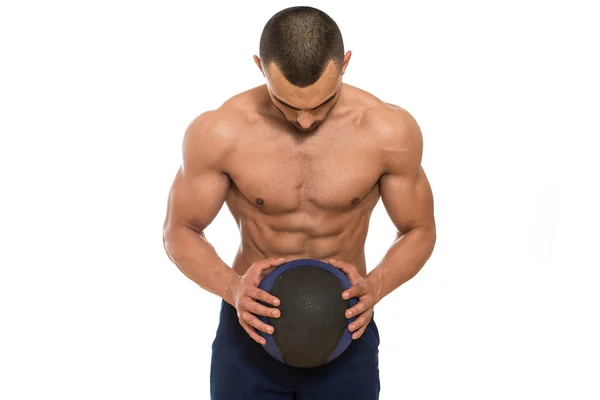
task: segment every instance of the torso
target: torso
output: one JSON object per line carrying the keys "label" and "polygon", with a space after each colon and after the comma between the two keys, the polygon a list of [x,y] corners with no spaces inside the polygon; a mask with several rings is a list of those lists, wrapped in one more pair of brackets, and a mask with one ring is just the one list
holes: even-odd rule
{"label": "torso", "polygon": [[[232,181],[226,203],[240,229],[241,245],[233,266],[241,274],[254,262],[270,257],[301,258],[338,258],[355,265],[362,274],[366,273],[364,246],[371,214],[379,199],[379,179],[384,172],[376,130],[365,114],[377,112],[377,107],[384,107],[368,97],[362,105],[357,89],[344,86],[348,98],[356,97],[352,106],[343,110],[342,104],[338,113],[327,118],[316,131],[310,134],[295,132],[293,128],[256,110],[243,110],[249,117],[241,126],[244,130],[235,134],[235,148],[226,160],[226,171]],[[261,94],[249,92],[245,96],[256,96]]]}

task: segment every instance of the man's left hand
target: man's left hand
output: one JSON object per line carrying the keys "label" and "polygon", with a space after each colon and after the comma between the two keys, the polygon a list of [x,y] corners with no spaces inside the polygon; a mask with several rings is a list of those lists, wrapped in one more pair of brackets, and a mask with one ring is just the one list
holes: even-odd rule
{"label": "man's left hand", "polygon": [[346,274],[352,286],[348,289],[342,292],[342,298],[346,300],[352,298],[357,298],[358,302],[352,307],[347,310],[345,314],[348,319],[353,317],[358,316],[349,326],[349,331],[352,332],[352,338],[357,339],[361,337],[372,317],[375,303],[375,290],[374,283],[370,280],[360,275],[355,266],[339,260],[331,259],[327,259],[326,262],[339,269]]}

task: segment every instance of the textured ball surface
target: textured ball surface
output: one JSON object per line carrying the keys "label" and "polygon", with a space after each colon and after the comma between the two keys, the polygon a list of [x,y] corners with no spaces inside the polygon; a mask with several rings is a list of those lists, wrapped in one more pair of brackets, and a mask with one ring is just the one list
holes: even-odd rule
{"label": "textured ball surface", "polygon": [[351,321],[345,317],[345,311],[356,303],[356,299],[345,300],[340,296],[344,290],[350,287],[350,282],[343,273],[331,265],[313,259],[304,259],[289,262],[278,267],[262,281],[260,287],[280,299],[281,303],[278,307],[282,315],[278,318],[261,317],[263,321],[273,326],[275,330],[273,335],[261,333],[266,340],[265,350],[280,361],[291,366],[308,368],[325,364],[336,358],[345,351],[352,341],[348,327]]}

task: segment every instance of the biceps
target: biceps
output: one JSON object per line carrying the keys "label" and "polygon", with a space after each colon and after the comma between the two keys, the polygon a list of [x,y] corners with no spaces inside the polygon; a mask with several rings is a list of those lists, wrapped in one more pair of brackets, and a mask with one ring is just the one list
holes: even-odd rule
{"label": "biceps", "polygon": [[198,232],[203,231],[214,219],[225,202],[230,183],[227,175],[215,172],[207,172],[199,175],[191,176],[186,176],[181,169],[177,172],[169,194],[167,216],[165,225],[172,227],[184,225],[188,226]]}
{"label": "biceps", "polygon": [[433,197],[431,188],[427,177],[422,167],[417,174],[412,176],[384,175],[380,181],[380,191],[383,204],[391,220],[400,233],[404,233],[412,228],[433,226],[434,222],[433,209]]}

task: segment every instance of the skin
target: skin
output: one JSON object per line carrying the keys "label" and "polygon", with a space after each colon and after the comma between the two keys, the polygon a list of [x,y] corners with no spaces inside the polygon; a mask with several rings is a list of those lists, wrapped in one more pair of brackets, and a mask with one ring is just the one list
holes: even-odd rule
{"label": "skin", "polygon": [[[182,145],[183,161],[170,190],[163,232],[165,250],[170,258],[185,275],[204,289],[222,298],[237,309],[240,323],[253,339],[264,344],[264,340],[255,330],[273,333],[273,327],[262,323],[255,315],[279,317],[279,300],[257,288],[262,278],[284,262],[300,258],[311,258],[323,260],[342,270],[350,279],[353,286],[342,294],[344,298],[357,297],[359,302],[345,313],[348,318],[359,315],[350,328],[354,339],[360,338],[372,316],[374,306],[390,293],[415,276],[428,260],[435,246],[436,236],[432,190],[421,164],[423,148],[422,133],[415,119],[403,108],[383,102],[371,94],[342,82],[342,77],[352,56],[348,51],[341,66],[330,61],[317,83],[305,88],[298,88],[286,80],[275,64],[263,66],[256,55],[255,60],[267,83],[234,96],[217,109],[204,112],[192,121],[185,132]],[[397,231],[386,254],[368,274],[364,248],[370,216],[380,198]],[[225,203],[228,207],[240,230],[240,246],[231,268],[220,258],[204,233]],[[258,304],[258,299],[274,306],[268,307]]]}

